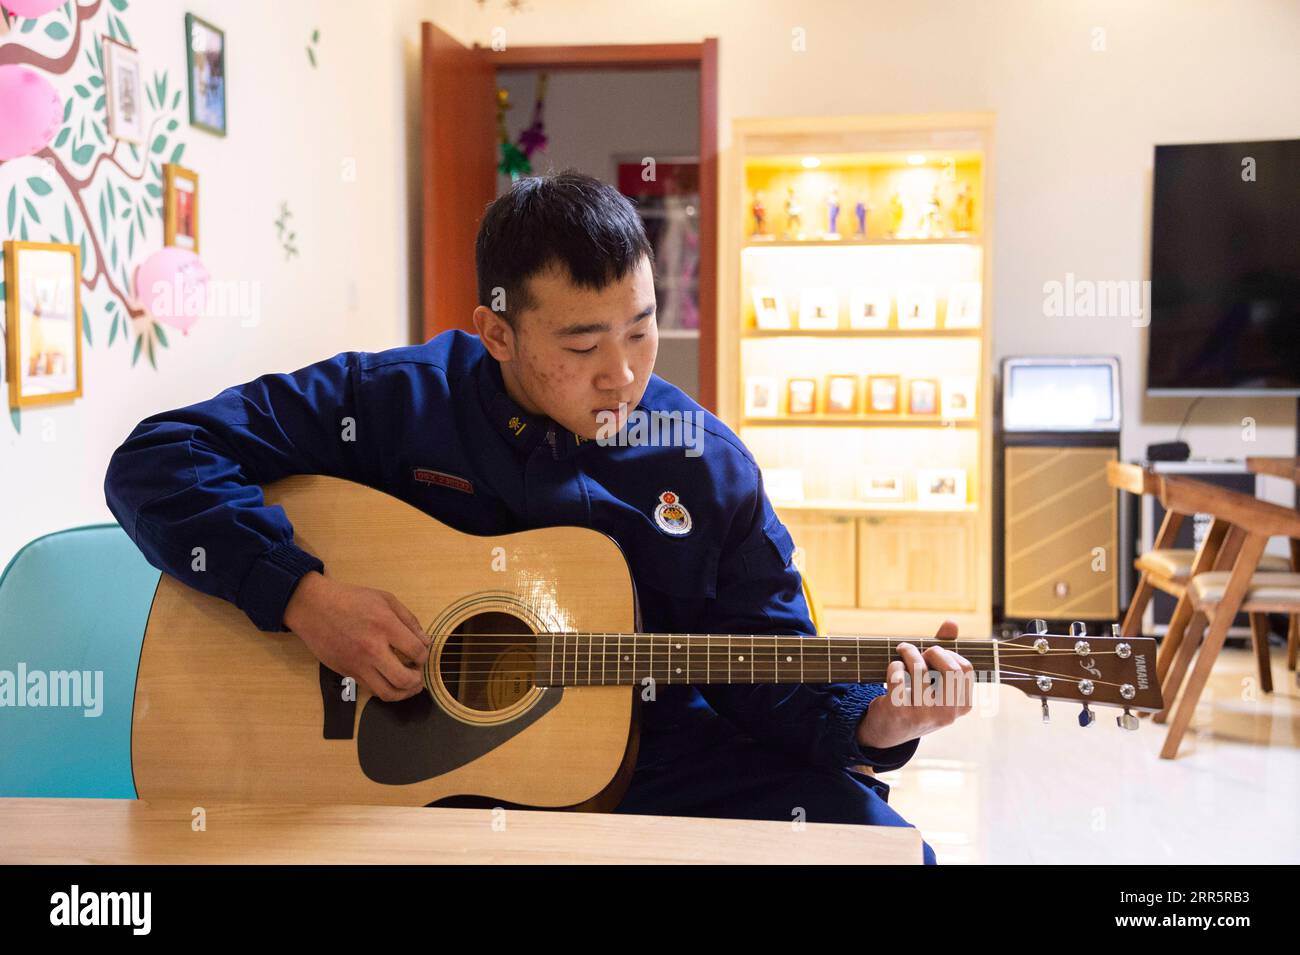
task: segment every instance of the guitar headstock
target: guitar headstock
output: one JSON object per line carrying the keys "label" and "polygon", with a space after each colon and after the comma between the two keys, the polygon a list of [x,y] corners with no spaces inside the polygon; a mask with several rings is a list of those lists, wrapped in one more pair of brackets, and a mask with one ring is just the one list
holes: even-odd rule
{"label": "guitar headstock", "polygon": [[1088,636],[1083,622],[1072,623],[1068,635],[1049,634],[1044,620],[1034,620],[1024,634],[998,641],[999,681],[1042,700],[1044,721],[1048,716],[1047,700],[1059,700],[1084,704],[1078,721],[1084,726],[1094,721],[1090,706],[1096,704],[1121,707],[1126,711],[1116,721],[1124,729],[1137,729],[1138,721],[1131,710],[1155,712],[1164,708],[1156,672],[1156,642],[1150,637],[1120,638],[1118,625],[1112,625],[1112,637]]}

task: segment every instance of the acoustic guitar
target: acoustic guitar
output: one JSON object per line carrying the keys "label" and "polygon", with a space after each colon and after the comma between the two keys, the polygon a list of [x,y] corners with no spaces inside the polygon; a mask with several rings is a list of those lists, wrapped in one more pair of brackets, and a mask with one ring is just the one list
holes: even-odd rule
{"label": "acoustic guitar", "polygon": [[[295,634],[260,632],[236,606],[163,575],[154,598],[143,643],[133,712],[132,761],[137,792],[142,799],[424,805],[464,796],[529,807],[608,810],[621,800],[637,758],[637,705],[647,684],[882,682],[899,638],[639,633],[634,584],[616,542],[591,528],[555,527],[486,538],[457,532],[399,499],[353,482],[322,476],[293,476],[264,486],[265,501],[285,509],[299,546],[323,559],[331,576],[394,593],[425,626],[432,645],[423,663],[424,691],[405,701],[386,702],[320,664]],[[1077,624],[1075,635],[1048,635],[1043,626],[1015,639],[942,641],[985,674],[1038,698],[1081,702],[1090,722],[1089,703],[1124,707],[1121,725],[1136,728],[1134,712],[1161,710],[1153,640],[1088,637]],[[923,648],[939,641],[908,639]]]}

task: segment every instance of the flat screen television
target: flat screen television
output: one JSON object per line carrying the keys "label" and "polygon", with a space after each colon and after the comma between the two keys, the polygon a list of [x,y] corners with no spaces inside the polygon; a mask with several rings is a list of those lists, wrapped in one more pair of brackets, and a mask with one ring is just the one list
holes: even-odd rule
{"label": "flat screen television", "polygon": [[1154,394],[1300,394],[1300,144],[1300,140],[1157,146],[1155,150],[1152,229],[1151,288],[1147,390]]}

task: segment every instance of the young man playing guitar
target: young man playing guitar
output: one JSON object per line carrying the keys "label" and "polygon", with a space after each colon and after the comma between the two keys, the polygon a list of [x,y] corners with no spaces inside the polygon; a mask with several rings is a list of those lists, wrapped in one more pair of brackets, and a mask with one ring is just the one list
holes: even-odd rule
{"label": "young man playing guitar", "polygon": [[[658,343],[651,247],[633,205],[610,186],[572,172],[521,180],[487,209],[476,241],[479,305],[472,314],[478,337],[452,330],[419,345],[372,353],[346,352],[289,374],[268,374],[198,404],[146,418],[113,455],[104,484],[109,507],[151,563],[190,586],[232,602],[262,631],[296,633],[319,661],[389,701],[407,699],[424,688],[419,661],[430,643],[419,621],[394,595],[328,576],[322,561],[296,546],[284,509],[266,506],[258,485],[295,473],[342,477],[390,493],[466,534],[497,535],[538,527],[576,524],[601,531],[619,543],[633,573],[644,631],[665,633],[814,634],[789,534],[774,513],[753,457],[728,427],[653,372]],[[910,701],[877,683],[658,686],[641,709],[641,739],[636,768],[618,812],[788,820],[908,826],[887,804],[888,785],[850,767],[899,768],[913,755],[921,737],[971,710],[969,692],[959,705],[917,705],[927,670],[968,685],[973,666],[952,650],[901,643],[886,676],[892,686],[910,672],[916,694]],[[701,428],[696,448],[607,438],[630,435],[633,414],[676,417]],[[194,570],[192,549],[201,543],[208,554],[203,570]],[[956,625],[944,621],[937,636],[956,638]]]}

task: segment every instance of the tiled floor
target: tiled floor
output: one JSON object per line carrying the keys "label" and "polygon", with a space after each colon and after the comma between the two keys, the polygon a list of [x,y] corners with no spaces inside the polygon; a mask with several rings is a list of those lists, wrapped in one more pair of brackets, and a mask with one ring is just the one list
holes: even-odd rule
{"label": "tiled floor", "polygon": [[1285,651],[1273,648],[1273,694],[1259,694],[1253,657],[1247,650],[1224,648],[1175,761],[1157,758],[1167,729],[1144,718],[1137,732],[1125,732],[1114,723],[1119,710],[1098,706],[1094,725],[1081,729],[1076,705],[1052,704],[1052,722],[1042,724],[1040,703],[1011,687],[983,685],[974,710],[952,726],[925,737],[915,757],[901,770],[881,775],[891,786],[890,804],[920,829],[942,863],[1300,863],[1300,694],[1294,673],[1285,669]]}

